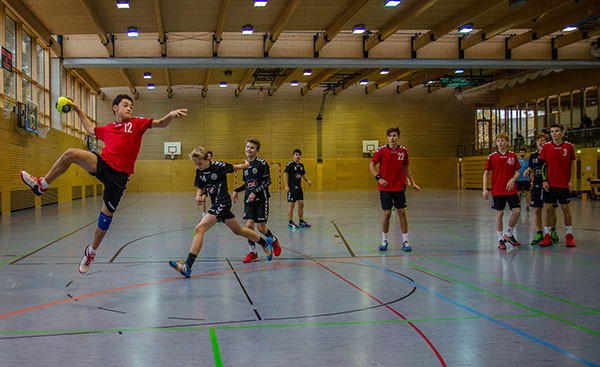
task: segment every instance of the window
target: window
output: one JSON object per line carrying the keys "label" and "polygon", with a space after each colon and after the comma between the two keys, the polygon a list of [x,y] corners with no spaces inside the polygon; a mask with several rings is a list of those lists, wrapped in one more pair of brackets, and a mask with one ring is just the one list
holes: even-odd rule
{"label": "window", "polygon": [[46,85],[45,80],[45,51],[43,47],[41,47],[38,43],[37,48],[37,74],[36,78],[35,78],[37,82],[44,86]]}
{"label": "window", "polygon": [[[13,56],[13,66],[15,61],[16,55],[16,24],[14,20],[7,15],[5,21],[5,44],[7,49],[12,52]],[[4,77],[4,95],[9,98],[16,99],[16,81],[15,72],[9,72],[3,69]],[[10,110],[14,108],[15,103],[5,98],[4,101],[4,108]]]}
{"label": "window", "polygon": [[23,30],[22,41],[22,71],[24,75],[31,77],[32,75],[32,37]]}

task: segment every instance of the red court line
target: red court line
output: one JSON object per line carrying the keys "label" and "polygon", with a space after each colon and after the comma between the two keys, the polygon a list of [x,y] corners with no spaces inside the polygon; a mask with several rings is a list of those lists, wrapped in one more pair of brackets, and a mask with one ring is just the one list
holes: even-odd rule
{"label": "red court line", "polygon": [[430,276],[446,282],[448,283],[452,283],[451,282],[443,278],[439,277],[435,275],[419,269],[417,268],[413,268],[413,269],[426,274]]}
{"label": "red court line", "polygon": [[[385,307],[397,315],[404,320],[408,319],[388,305],[386,305],[381,301],[372,295],[362,289],[350,281],[340,275],[331,269],[322,264],[318,260],[313,260],[313,262],[327,270],[332,273],[345,282],[356,289],[369,297]],[[409,321],[408,324],[421,335],[421,337],[425,340],[436,355],[442,366],[447,366],[443,358],[432,343],[420,330],[416,325]],[[304,256],[310,259],[310,257],[302,253],[292,249],[286,247],[286,249]]]}

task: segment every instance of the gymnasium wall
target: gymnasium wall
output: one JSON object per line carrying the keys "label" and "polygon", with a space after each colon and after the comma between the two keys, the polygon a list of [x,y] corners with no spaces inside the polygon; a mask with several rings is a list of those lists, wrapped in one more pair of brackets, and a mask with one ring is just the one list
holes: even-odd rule
{"label": "gymnasium wall", "polygon": [[49,131],[46,139],[41,138],[35,134],[17,127],[15,114],[9,114],[8,119],[1,113],[0,118],[0,143],[0,168],[1,212],[6,213],[15,210],[59,202],[96,195],[102,192],[102,184],[82,169],[74,165],[62,176],[55,181],[47,193],[40,197],[36,197],[27,186],[22,183],[20,176],[20,170],[25,169],[33,175],[44,175],[52,166],[55,161],[64,151],[70,147],[85,149],[85,144],[82,140],[53,129]]}
{"label": "gymnasium wall", "polygon": [[[183,192],[193,190],[194,165],[187,159],[187,154],[196,146],[203,146],[214,152],[214,159],[240,163],[244,158],[245,138],[252,137],[259,139],[262,145],[260,155],[271,163],[280,163],[283,170],[295,147],[303,151],[302,161],[313,184],[308,190],[375,190],[377,186],[368,169],[370,158],[362,153],[362,140],[379,140],[380,146],[387,143],[385,132],[387,128],[398,125],[401,130],[400,143],[407,147],[411,161],[411,169],[420,187],[452,189],[457,188],[457,170],[456,145],[474,141],[474,100],[456,100],[451,89],[429,93],[420,86],[397,95],[395,88],[386,88],[365,96],[363,87],[351,88],[337,95],[327,95],[321,129],[323,165],[317,165],[318,128],[316,119],[323,98],[319,90],[314,90],[301,97],[298,88],[284,87],[269,98],[258,99],[256,90],[244,90],[238,98],[233,95],[233,88],[210,87],[206,98],[202,98],[199,89],[174,88],[174,98],[168,99],[164,91],[140,91],[140,99],[134,102],[134,115],[159,118],[174,108],[189,108],[187,119],[176,120],[167,128],[148,131],[145,136],[128,192]],[[98,121],[108,122],[114,120],[110,104],[116,93],[128,93],[127,89],[106,89],[106,99],[99,104]],[[163,154],[164,141],[181,141],[183,155],[173,160]],[[231,174],[230,186],[234,180]]]}

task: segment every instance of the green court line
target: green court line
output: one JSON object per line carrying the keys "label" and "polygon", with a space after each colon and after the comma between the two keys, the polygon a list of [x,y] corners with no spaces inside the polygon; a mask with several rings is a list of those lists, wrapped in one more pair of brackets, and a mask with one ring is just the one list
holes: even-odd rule
{"label": "green court line", "polygon": [[210,328],[210,334],[213,351],[215,361],[215,365],[216,367],[220,367],[223,365],[222,362],[217,339],[216,335],[215,328]]}
{"label": "green court line", "polygon": [[36,238],[40,237],[45,234],[45,231],[34,236],[29,237],[23,240],[17,242],[7,247],[0,249],[0,252],[7,250],[25,242]]}
{"label": "green court line", "polygon": [[[12,331],[0,330],[0,334],[55,334],[78,333],[122,332],[157,331],[181,331],[191,330],[193,331],[210,329],[211,335],[211,341],[213,344],[213,351],[216,347],[215,360],[220,357],[215,330],[241,329],[279,328],[313,326],[333,326],[356,325],[370,325],[383,324],[429,322],[448,321],[480,320],[484,319],[479,316],[468,316],[466,317],[443,317],[435,318],[386,320],[370,321],[329,322],[313,323],[281,324],[220,326],[212,327],[207,326],[191,327],[159,327],[137,328],[90,329],[70,330],[16,330]],[[529,318],[542,317],[543,315],[537,314],[507,315],[502,315],[492,317],[498,319],[507,318]],[[557,313],[552,315],[557,316],[584,316],[591,315],[596,316],[599,314],[592,312],[583,312],[581,313]]]}
{"label": "green court line", "polygon": [[[389,258],[406,264],[416,268],[422,270],[451,281],[482,293],[530,311],[540,314],[569,325],[592,334],[600,336],[600,332],[593,330],[587,328],[544,312],[508,299],[485,290],[436,272],[434,271],[410,262],[401,258],[389,256]],[[370,251],[379,253],[380,252],[364,245],[348,239],[348,241],[358,246]],[[333,233],[321,230],[318,230],[329,235],[333,235]]]}

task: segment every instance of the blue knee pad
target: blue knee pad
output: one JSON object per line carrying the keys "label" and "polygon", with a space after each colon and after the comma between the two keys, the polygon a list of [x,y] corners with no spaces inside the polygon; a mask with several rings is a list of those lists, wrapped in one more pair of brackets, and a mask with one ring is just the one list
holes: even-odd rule
{"label": "blue knee pad", "polygon": [[101,211],[98,220],[98,228],[104,231],[107,231],[109,228],[112,221],[112,216],[108,216],[106,215],[102,212]]}

